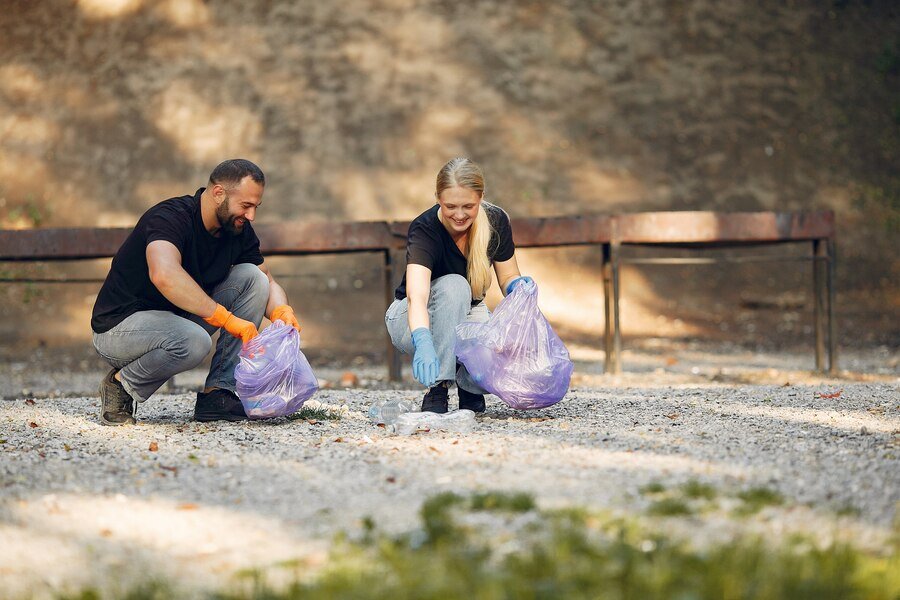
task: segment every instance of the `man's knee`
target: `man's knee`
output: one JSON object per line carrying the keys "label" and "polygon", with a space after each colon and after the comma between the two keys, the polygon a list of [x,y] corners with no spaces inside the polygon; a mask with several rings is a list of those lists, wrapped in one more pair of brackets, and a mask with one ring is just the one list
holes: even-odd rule
{"label": "man's knee", "polygon": [[269,280],[265,273],[260,270],[258,266],[250,263],[244,263],[233,266],[229,278],[235,279],[241,284],[244,289],[251,290],[256,293],[260,293],[267,296],[269,289]]}
{"label": "man's knee", "polygon": [[193,323],[194,327],[186,327],[170,340],[167,345],[169,354],[187,369],[193,368],[202,362],[209,353],[212,346],[211,336],[200,326]]}

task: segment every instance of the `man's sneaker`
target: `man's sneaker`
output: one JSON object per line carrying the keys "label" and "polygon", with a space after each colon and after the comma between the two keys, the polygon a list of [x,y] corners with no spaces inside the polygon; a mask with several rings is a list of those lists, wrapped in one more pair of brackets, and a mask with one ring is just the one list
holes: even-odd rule
{"label": "man's sneaker", "polygon": [[442,414],[448,412],[448,388],[444,382],[440,382],[429,390],[424,396],[421,408],[421,412],[430,412]]}
{"label": "man's sneaker", "polygon": [[475,394],[468,391],[457,385],[459,400],[459,409],[467,409],[479,413],[484,412],[486,408],[484,394]]}
{"label": "man's sneaker", "polygon": [[101,382],[99,390],[101,401],[100,421],[102,425],[112,426],[129,425],[135,424],[135,404],[133,399],[120,382],[115,379],[116,369],[112,369]]}
{"label": "man's sneaker", "polygon": [[231,421],[243,421],[248,419],[240,400],[234,392],[224,389],[218,388],[208,392],[198,392],[193,420],[204,422],[220,420]]}

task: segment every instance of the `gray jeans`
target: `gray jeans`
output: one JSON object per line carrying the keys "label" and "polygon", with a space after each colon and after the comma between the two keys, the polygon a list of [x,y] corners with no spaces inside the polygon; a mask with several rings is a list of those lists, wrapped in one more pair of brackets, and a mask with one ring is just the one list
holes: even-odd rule
{"label": "gray jeans", "polygon": [[[474,382],[463,365],[458,367],[454,348],[456,340],[455,327],[462,322],[486,322],[490,314],[484,302],[471,306],[471,288],[466,278],[456,274],[440,277],[432,281],[427,308],[429,313],[430,327],[440,365],[438,380],[456,381],[457,385],[472,393],[481,394],[488,393]],[[385,316],[385,322],[394,347],[403,353],[412,355],[414,351],[408,319],[408,299],[395,300],[388,309]]]}
{"label": "gray jeans", "polygon": [[[211,336],[217,330],[198,316],[182,317],[168,311],[151,310],[138,312],[128,317],[109,331],[93,335],[93,344],[98,353],[113,367],[119,369],[123,386],[137,402],[144,402],[173,375],[192,369],[202,362],[212,348]],[[229,276],[214,289],[211,295],[213,299],[239,317],[252,322],[259,328],[268,300],[269,290],[268,277],[254,264],[240,264],[232,267]],[[205,386],[235,390],[234,370],[242,341],[223,331],[219,338]]]}

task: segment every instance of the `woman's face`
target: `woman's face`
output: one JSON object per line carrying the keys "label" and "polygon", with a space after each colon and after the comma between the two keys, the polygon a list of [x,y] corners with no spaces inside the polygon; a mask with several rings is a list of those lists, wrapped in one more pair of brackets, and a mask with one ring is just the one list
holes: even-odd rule
{"label": "woman's face", "polygon": [[453,232],[462,234],[469,230],[479,211],[482,197],[478,192],[462,187],[452,187],[442,191],[438,199],[443,220],[446,226]]}

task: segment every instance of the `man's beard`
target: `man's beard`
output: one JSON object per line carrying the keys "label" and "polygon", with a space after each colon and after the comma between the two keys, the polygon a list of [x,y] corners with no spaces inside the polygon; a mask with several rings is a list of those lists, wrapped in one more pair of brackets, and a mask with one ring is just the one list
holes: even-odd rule
{"label": "man's beard", "polygon": [[240,227],[236,226],[235,221],[238,217],[232,215],[229,211],[229,198],[227,195],[225,199],[217,208],[216,213],[217,218],[222,229],[233,235],[238,235],[242,233],[243,229],[243,225]]}

